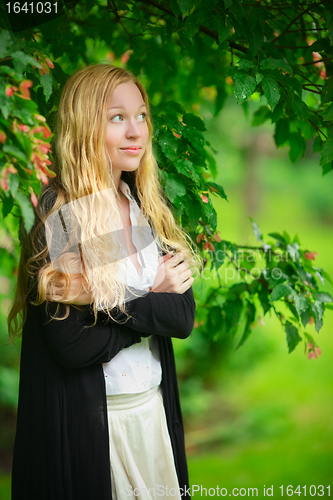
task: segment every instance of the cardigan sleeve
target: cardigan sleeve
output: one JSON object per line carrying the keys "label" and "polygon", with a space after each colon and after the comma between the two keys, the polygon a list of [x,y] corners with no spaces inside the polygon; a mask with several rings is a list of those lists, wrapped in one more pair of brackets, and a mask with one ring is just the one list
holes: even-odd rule
{"label": "cardigan sleeve", "polygon": [[[130,346],[141,341],[141,335],[125,325],[119,325],[115,322],[106,324],[97,319],[96,325],[88,327],[86,327],[93,324],[94,318],[90,309],[79,310],[71,306],[69,316],[63,320],[52,319],[45,309],[45,303],[42,303],[41,309],[44,333],[46,334],[47,341],[54,356],[59,363],[68,368],[77,368],[86,366],[91,364],[108,362],[122,349]],[[49,309],[53,316],[56,309],[56,303],[49,303]]]}
{"label": "cardigan sleeve", "polygon": [[[141,336],[148,336],[153,334],[183,339],[188,337],[192,331],[194,326],[196,305],[194,299],[192,287],[182,294],[175,293],[161,292],[157,293],[153,292],[149,292],[144,296],[136,298],[128,303],[127,310],[133,317],[126,321],[125,325],[136,331],[140,332]],[[123,314],[116,319],[127,318]]]}

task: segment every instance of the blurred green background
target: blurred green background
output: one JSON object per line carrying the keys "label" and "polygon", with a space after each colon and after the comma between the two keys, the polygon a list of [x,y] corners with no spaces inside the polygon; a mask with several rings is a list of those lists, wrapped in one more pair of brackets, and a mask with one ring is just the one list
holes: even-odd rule
{"label": "blurred green background", "polygon": [[[285,335],[275,317],[267,314],[253,330],[251,336],[239,350],[229,350],[216,368],[216,387],[202,387],[198,373],[197,390],[186,390],[186,383],[182,384],[183,408],[186,418],[186,439],[191,484],[207,488],[227,488],[229,494],[233,488],[246,488],[239,496],[252,496],[247,488],[258,487],[258,498],[264,498],[264,486],[273,488],[274,496],[281,496],[280,486],[284,485],[284,497],[289,484],[295,490],[299,484],[302,497],[307,486],[306,494],[311,497],[309,486],[316,485],[311,491],[313,495],[329,496],[328,486],[333,484],[333,404],[332,391],[333,369],[333,317],[329,310],[324,316],[324,326],[318,335],[313,324],[306,329],[316,340],[323,353],[316,359],[307,359],[302,343],[289,355]],[[266,233],[287,231],[292,237],[297,233],[304,246],[317,254],[315,264],[333,275],[332,249],[333,245],[333,176],[322,177],[317,155],[313,155],[310,143],[305,157],[294,164],[289,163],[288,148],[277,150],[273,138],[274,128],[269,122],[259,127],[250,127],[253,113],[264,102],[258,102],[255,95],[249,102],[249,110],[247,118],[231,96],[217,119],[212,119],[209,109],[202,113],[208,128],[207,138],[218,152],[217,159],[219,172],[216,182],[224,187],[230,203],[216,198],[212,199],[218,214],[220,238],[246,245],[257,245],[248,216],[252,217],[260,227],[265,241],[270,241]],[[209,286],[209,279],[194,284],[194,290]],[[220,275],[225,283],[231,285],[223,265]],[[173,343],[179,356],[182,352],[182,340]],[[205,490],[195,492],[194,497],[207,496]],[[332,293],[332,285],[326,284],[322,289]],[[317,485],[325,486],[324,495]],[[193,396],[186,400],[189,391]],[[191,341],[196,337],[194,329]]]}
{"label": "blurred green background", "polygon": [[[231,495],[232,488],[245,488],[237,496],[253,496],[246,488],[258,488],[258,498],[264,498],[264,487],[274,487],[274,496],[281,496],[280,486],[284,486],[284,497],[289,484],[295,490],[299,484],[302,497],[307,486],[306,496],[329,496],[328,488],[333,482],[333,409],[332,388],[333,342],[331,333],[333,326],[333,316],[328,310],[324,316],[324,326],[318,335],[313,325],[306,328],[316,340],[322,351],[318,359],[308,359],[301,344],[289,355],[284,334],[277,320],[267,314],[254,328],[249,338],[241,348],[236,351],[228,344],[214,368],[214,376],[203,384],[201,372],[187,380],[183,367],[191,350],[196,349],[196,328],[186,341],[174,340],[186,434],[190,484],[199,486],[193,497],[212,496],[213,489],[222,488],[225,496]],[[265,241],[269,232],[286,230],[292,237],[297,233],[302,243],[310,252],[317,252],[316,265],[323,268],[332,276],[333,178],[332,173],[322,177],[319,156],[313,155],[310,143],[306,157],[292,165],[286,149],[277,150],[273,138],[273,127],[267,122],[259,127],[251,127],[253,112],[262,104],[255,95],[250,99],[247,117],[231,95],[219,116],[214,119],[207,95],[207,106],[192,111],[199,113],[205,121],[208,130],[206,137],[217,151],[218,175],[215,181],[223,186],[230,202],[212,197],[219,221],[218,229],[222,238],[239,244],[257,245],[248,216],[252,217],[260,227]],[[0,280],[1,304],[0,341],[0,392],[2,396],[0,408],[0,499],[10,499],[10,466],[15,427],[15,409],[18,387],[18,347],[7,345],[6,314],[9,306],[10,284],[3,276]],[[212,284],[213,276],[206,272],[205,277],[193,285],[195,294]],[[224,264],[220,270],[221,279],[230,287]],[[332,294],[332,285],[321,285],[321,290]],[[1,247],[6,244],[1,234]],[[319,485],[325,487],[322,495]]]}

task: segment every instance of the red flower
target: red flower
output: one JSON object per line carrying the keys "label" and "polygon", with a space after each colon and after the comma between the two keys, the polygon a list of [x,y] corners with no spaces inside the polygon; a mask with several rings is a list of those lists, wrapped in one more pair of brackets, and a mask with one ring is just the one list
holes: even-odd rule
{"label": "red flower", "polygon": [[38,201],[36,194],[33,191],[31,194],[31,201],[34,206],[37,207]]}
{"label": "red flower", "polygon": [[44,125],[43,130],[44,139],[46,139],[51,136],[52,136],[52,134],[50,130],[49,130],[47,126],[45,126]]}
{"label": "red flower", "polygon": [[44,122],[46,121],[46,118],[44,116],[37,114],[34,115],[37,120]]}
{"label": "red flower", "polygon": [[45,126],[36,126],[38,127],[34,127],[31,131],[32,134],[38,133],[43,131],[44,127]]}
{"label": "red flower", "polygon": [[54,67],[54,65],[50,59],[46,58],[45,61],[49,67],[53,69]]}
{"label": "red flower", "polygon": [[7,87],[5,92],[8,97],[11,97],[12,96],[14,92],[12,88],[11,87]]}
{"label": "red flower", "polygon": [[0,183],[1,187],[4,191],[7,191],[8,189],[8,184],[6,180],[2,179],[0,179]]}
{"label": "red flower", "polygon": [[319,347],[312,345],[314,344],[308,343],[307,346],[309,348],[308,355],[307,354],[309,360],[310,359],[313,357],[313,358],[317,359],[320,354],[321,356],[321,351]]}
{"label": "red flower", "polygon": [[204,203],[208,203],[208,198],[204,195],[202,194],[200,195]]}
{"label": "red flower", "polygon": [[214,238],[217,242],[221,242],[221,238],[219,237],[217,233],[216,232],[213,236]]}
{"label": "red flower", "polygon": [[18,172],[16,168],[11,164],[8,168],[8,172],[13,173],[11,174],[16,174]]}
{"label": "red flower", "polygon": [[182,137],[178,134],[178,133],[173,130],[172,131],[173,135],[178,138]]}
{"label": "red flower", "polygon": [[305,252],[304,256],[305,258],[306,259],[315,260],[315,255],[318,255],[318,253],[314,252]]}
{"label": "red flower", "polygon": [[27,99],[30,99],[30,93],[29,89],[33,84],[34,83],[30,80],[26,80],[22,81],[19,88],[22,95],[19,97],[23,97],[22,96]]}
{"label": "red flower", "polygon": [[203,237],[204,237],[204,233],[200,233],[200,235],[199,233],[196,240],[198,244],[199,243],[200,243]]}
{"label": "red flower", "polygon": [[45,74],[49,74],[49,68],[43,63],[39,63],[41,64],[41,69],[40,67],[39,72],[41,75]]}
{"label": "red flower", "polygon": [[134,51],[132,50],[127,50],[121,57],[121,63],[126,64],[128,61],[132,52]]}
{"label": "red flower", "polygon": [[47,154],[51,147],[52,146],[48,143],[46,143],[42,142],[40,145],[40,152],[44,154]]}
{"label": "red flower", "polygon": [[29,131],[29,127],[27,125],[21,124],[17,126],[19,127],[18,128],[20,131],[27,132]]}
{"label": "red flower", "polygon": [[5,143],[7,137],[5,133],[1,131],[0,132],[0,143]]}

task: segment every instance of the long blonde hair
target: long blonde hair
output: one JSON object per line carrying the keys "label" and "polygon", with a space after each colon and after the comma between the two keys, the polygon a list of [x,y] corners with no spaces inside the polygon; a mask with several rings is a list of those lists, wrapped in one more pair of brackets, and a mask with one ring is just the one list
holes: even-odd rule
{"label": "long blonde hair", "polygon": [[[147,109],[147,122],[149,133],[148,144],[137,170],[126,173],[142,213],[157,235],[162,251],[180,251],[194,273],[202,266],[202,260],[189,235],[177,224],[165,198],[158,176],[158,166],[152,151],[152,127],[148,99],[145,89],[135,76],[127,70],[108,64],[100,63],[83,68],[70,77],[63,89],[60,100],[53,143],[54,157],[52,169],[56,174],[47,187],[43,185],[35,213],[35,223],[29,234],[21,227],[21,254],[14,302],[8,316],[8,328],[10,337],[18,336],[26,319],[26,300],[38,306],[46,300],[47,286],[52,285],[60,277],[65,277],[67,285],[71,282],[72,273],[60,273],[52,266],[45,234],[45,223],[47,218],[66,204],[71,204],[73,213],[78,223],[84,230],[84,240],[95,241],[90,255],[93,261],[108,262],[107,249],[100,236],[109,231],[105,214],[106,200],[111,216],[119,213],[118,194],[113,182],[112,169],[105,147],[107,123],[107,106],[114,90],[120,83],[133,82],[138,86]],[[127,314],[124,301],[126,287],[117,273],[118,268],[115,262],[104,266],[91,266],[90,275],[84,265],[81,267],[83,288],[93,285],[100,307],[112,317],[110,313],[118,308],[121,312]],[[94,301],[93,307],[96,321],[98,308]],[[67,304],[65,317],[55,319],[65,319],[70,312]],[[82,200],[91,200],[83,205]]]}

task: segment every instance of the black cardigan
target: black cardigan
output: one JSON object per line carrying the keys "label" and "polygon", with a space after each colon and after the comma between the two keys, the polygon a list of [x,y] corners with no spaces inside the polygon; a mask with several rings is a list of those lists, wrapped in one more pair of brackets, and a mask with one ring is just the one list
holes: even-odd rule
{"label": "black cardigan", "polygon": [[[50,320],[45,311],[45,304],[38,306],[28,305],[26,322],[23,329],[21,359],[18,413],[12,472],[12,500],[108,500],[112,498],[111,489],[109,443],[105,384],[102,363],[110,361],[120,350],[141,341],[142,336],[157,335],[162,368],[162,385],[164,405],[180,488],[188,491],[189,486],[184,441],[184,435],[171,337],[186,338],[193,329],[196,307],[191,286],[184,294],[151,292],[128,303],[128,309],[133,317],[123,326],[113,321],[105,322],[105,315],[100,315],[96,325],[90,328],[83,327],[93,323],[93,314],[89,307],[79,310],[71,306],[69,318],[62,320]],[[56,305],[51,303],[51,313]],[[186,492],[182,498],[190,498]]]}

